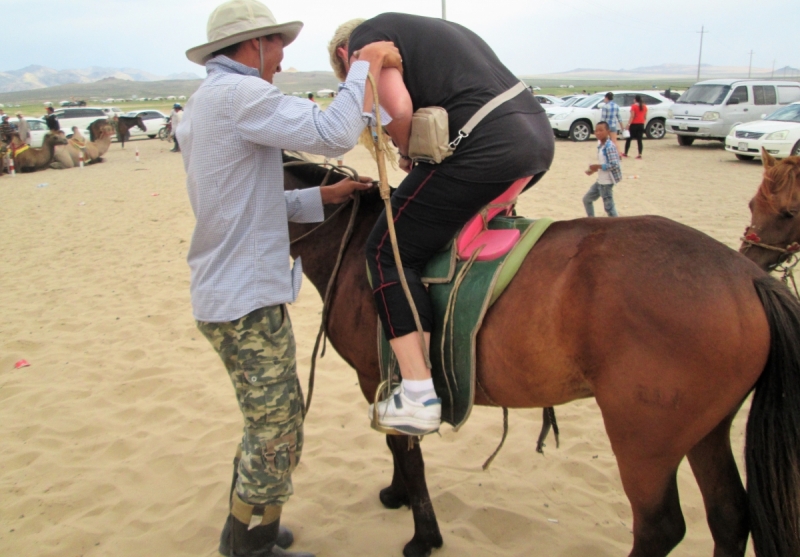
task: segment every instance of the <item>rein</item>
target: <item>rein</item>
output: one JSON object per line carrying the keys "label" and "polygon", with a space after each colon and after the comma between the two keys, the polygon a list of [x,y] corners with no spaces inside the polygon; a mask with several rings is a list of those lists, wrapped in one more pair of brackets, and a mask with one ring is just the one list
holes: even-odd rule
{"label": "rein", "polygon": [[782,272],[781,280],[788,288],[789,280],[797,298],[800,298],[800,295],[794,275],[794,270],[800,261],[800,245],[797,241],[784,247],[763,243],[756,232],[748,232],[752,227],[745,228],[745,235],[740,240],[749,247],[753,246],[772,251],[779,252],[782,256],[777,264],[769,270]]}
{"label": "rein", "polygon": [[[348,225],[342,238],[334,267],[328,282],[323,300],[323,307],[320,327],[315,342],[312,354],[307,395],[303,413],[304,418],[307,414],[312,400],[315,379],[316,362],[321,343],[323,347],[320,357],[324,357],[325,351],[325,341],[327,334],[326,326],[331,296],[340,269],[344,254],[351,238],[360,204],[360,193],[355,191],[352,199],[352,207]],[[314,165],[320,167],[330,166],[320,186],[325,186],[330,178],[334,169],[345,169],[345,173],[350,175],[353,180],[358,181],[358,173],[350,167],[340,167],[327,163],[319,163],[308,161],[293,161],[284,163],[284,167],[307,165]],[[344,208],[351,205],[350,201],[342,204],[328,217],[308,232],[291,241],[290,246],[308,237],[334,219]]]}

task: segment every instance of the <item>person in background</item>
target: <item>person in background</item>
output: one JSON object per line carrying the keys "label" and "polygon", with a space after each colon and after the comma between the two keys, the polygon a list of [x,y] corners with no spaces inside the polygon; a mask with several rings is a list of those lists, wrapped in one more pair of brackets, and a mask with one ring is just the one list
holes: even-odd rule
{"label": "person in background", "polygon": [[610,217],[618,217],[613,198],[613,186],[622,180],[619,154],[614,143],[609,140],[610,133],[608,124],[604,121],[600,121],[595,127],[595,134],[599,142],[597,147],[599,164],[592,164],[585,172],[588,176],[598,172],[596,181],[585,194],[583,201],[587,216],[595,217],[593,202],[602,197],[606,213]]}
{"label": "person in background", "polygon": [[607,92],[605,96],[605,103],[601,112],[601,120],[607,123],[610,138],[613,142],[618,152],[619,152],[619,146],[617,142],[618,131],[622,129],[622,123],[620,119],[620,115],[619,106],[614,101],[614,96],[613,92]]}
{"label": "person in background", "polygon": [[9,116],[4,113],[0,119],[0,140],[7,144],[10,143],[12,135],[15,131],[13,127],[9,121]]}
{"label": "person in background", "polygon": [[17,126],[17,132],[21,141],[27,144],[30,144],[31,138],[29,125],[27,121],[19,111],[17,114],[18,121]]}
{"label": "person in background", "polygon": [[178,126],[182,120],[183,114],[183,110],[181,104],[177,103],[173,104],[173,109],[170,115],[171,130],[170,134],[174,142],[174,146],[171,150],[171,152],[180,152],[180,148],[177,135],[176,135]]}
{"label": "person in background", "polygon": [[[205,66],[207,77],[189,100],[176,131],[182,153],[188,195],[196,222],[187,257],[191,273],[190,289],[193,312],[199,330],[221,358],[233,386],[242,416],[241,443],[234,462],[229,511],[220,539],[219,552],[228,557],[314,557],[307,553],[288,553],[283,550],[294,541],[291,533],[280,525],[282,508],[293,493],[292,475],[302,455],[304,443],[303,422],[304,407],[296,367],[296,346],[287,304],[294,302],[301,287],[302,265],[299,258],[291,267],[288,222],[309,223],[324,221],[324,204],[345,203],[355,191],[369,189],[371,180],[363,175],[360,182],[346,179],[330,186],[284,191],[282,148],[336,158],[353,148],[366,125],[372,121],[372,94],[364,92],[368,73],[380,84],[381,67],[401,67],[400,54],[388,41],[365,47],[352,58],[352,68],[339,95],[324,111],[306,99],[284,95],[272,82],[280,70],[285,47],[294,41],[303,26],[299,21],[278,24],[269,8],[257,0],[229,0],[213,10],[207,25],[208,41],[185,52],[190,61]],[[307,528],[317,527],[316,517],[307,515]],[[256,526],[249,528],[253,515],[262,517]]]}
{"label": "person in background", "polygon": [[50,106],[46,108],[47,113],[44,119],[49,130],[55,132],[60,131],[60,124],[54,113],[54,108]]}
{"label": "person in background", "polygon": [[631,116],[627,128],[630,132],[629,136],[626,140],[624,153],[622,156],[627,158],[632,138],[637,140],[638,154],[637,159],[642,159],[643,147],[643,143],[642,139],[645,126],[647,111],[647,107],[642,101],[641,95],[636,94],[634,103],[631,107]]}
{"label": "person in background", "polygon": [[316,103],[315,99],[314,98],[314,94],[312,93],[308,93],[307,98],[312,102]]}

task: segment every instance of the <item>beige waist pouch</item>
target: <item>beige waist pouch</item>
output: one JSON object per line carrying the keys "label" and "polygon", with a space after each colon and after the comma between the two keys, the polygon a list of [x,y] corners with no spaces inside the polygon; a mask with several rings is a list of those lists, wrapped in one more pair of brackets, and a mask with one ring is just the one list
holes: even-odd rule
{"label": "beige waist pouch", "polygon": [[416,162],[423,162],[433,164],[438,164],[451,155],[462,139],[468,136],[478,123],[482,120],[493,110],[526,89],[525,84],[521,82],[510,89],[499,95],[490,101],[474,114],[458,133],[453,141],[449,141],[449,124],[447,111],[441,107],[423,107],[414,112],[412,117],[408,156]]}
{"label": "beige waist pouch", "polygon": [[415,161],[425,162],[438,165],[454,151],[450,148],[448,114],[443,107],[424,107],[415,111],[412,117],[408,156]]}

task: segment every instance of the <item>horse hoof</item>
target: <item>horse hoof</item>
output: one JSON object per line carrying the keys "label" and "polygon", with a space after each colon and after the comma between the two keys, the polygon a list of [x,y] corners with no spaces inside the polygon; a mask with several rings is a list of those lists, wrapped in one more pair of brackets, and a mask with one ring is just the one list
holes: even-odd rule
{"label": "horse hoof", "polygon": [[432,542],[429,540],[427,541],[417,540],[416,536],[412,540],[405,545],[403,552],[404,557],[428,557],[431,553],[432,549],[442,547],[442,542],[440,535],[438,539]]}
{"label": "horse hoof", "polygon": [[379,496],[381,502],[387,509],[398,509],[404,506],[410,506],[410,502],[407,493],[400,493],[391,486],[390,486],[381,490]]}

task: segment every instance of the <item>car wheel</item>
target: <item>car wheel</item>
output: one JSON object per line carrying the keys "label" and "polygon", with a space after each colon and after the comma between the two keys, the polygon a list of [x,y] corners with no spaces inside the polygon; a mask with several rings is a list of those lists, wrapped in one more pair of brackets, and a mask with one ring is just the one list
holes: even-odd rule
{"label": "car wheel", "polygon": [[791,152],[791,156],[800,156],[800,141],[798,141],[794,146]]}
{"label": "car wheel", "polygon": [[679,135],[678,134],[677,138],[679,145],[684,146],[691,146],[693,143],[695,138],[694,137]]}
{"label": "car wheel", "polygon": [[157,136],[157,134],[148,134],[147,137],[151,139],[156,138]]}
{"label": "car wheel", "polygon": [[648,139],[653,139],[660,140],[665,136],[666,132],[665,121],[659,118],[655,118],[649,122],[647,126],[646,133]]}
{"label": "car wheel", "polygon": [[568,137],[572,140],[579,142],[586,141],[592,133],[591,125],[586,120],[580,120],[573,123],[570,128]]}
{"label": "car wheel", "polygon": [[735,155],[738,160],[745,161],[752,161],[754,158],[754,156],[749,155],[735,154]]}

